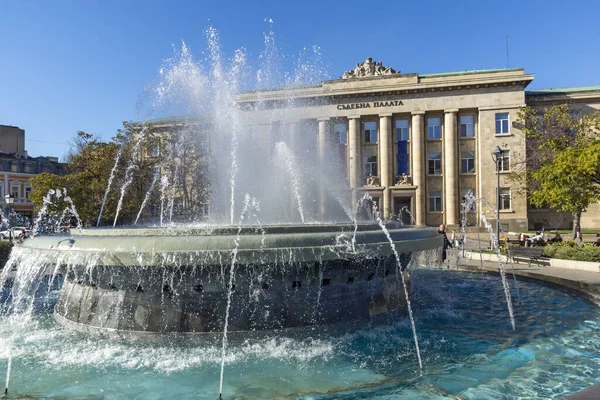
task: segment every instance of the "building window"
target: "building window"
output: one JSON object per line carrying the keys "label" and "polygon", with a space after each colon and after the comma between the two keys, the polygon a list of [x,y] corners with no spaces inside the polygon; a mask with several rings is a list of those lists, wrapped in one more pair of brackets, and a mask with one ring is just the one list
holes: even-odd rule
{"label": "building window", "polygon": [[11,172],[18,172],[18,167],[19,165],[17,161],[12,161],[11,164]]}
{"label": "building window", "polygon": [[439,191],[430,191],[429,194],[429,211],[434,212],[439,212],[443,211],[442,206],[442,192],[438,190]]}
{"label": "building window", "polygon": [[24,172],[27,173],[35,173],[35,164],[30,163],[26,163],[24,167]]}
{"label": "building window", "polygon": [[508,134],[509,132],[509,113],[496,113],[495,115],[496,127],[496,135],[504,134]]}
{"label": "building window", "polygon": [[473,137],[475,136],[474,131],[474,118],[471,114],[466,116],[461,116],[460,119],[460,137],[466,138],[469,137]]}
{"label": "building window", "polygon": [[365,157],[365,170],[366,176],[376,176],[378,175],[377,166],[377,156],[369,156]]}
{"label": "building window", "polygon": [[160,154],[160,147],[158,143],[152,143],[149,152],[149,156],[154,157],[158,157]]}
{"label": "building window", "polygon": [[395,120],[395,125],[396,141],[408,141],[409,139],[409,121],[407,120]]}
{"label": "building window", "polygon": [[471,173],[475,173],[475,152],[471,151],[469,152],[462,152],[461,155],[461,172],[462,174]]}
{"label": "building window", "polygon": [[410,175],[410,162],[408,141],[409,139],[408,120],[395,120],[395,127],[397,146],[396,174],[398,176],[402,176],[403,174]]}
{"label": "building window", "polygon": [[428,154],[428,174],[431,175],[438,175],[442,174],[442,157],[441,153],[432,153]]}
{"label": "building window", "polygon": [[462,209],[468,211],[475,211],[476,207],[476,194],[475,189],[463,189],[462,192]]}
{"label": "building window", "polygon": [[499,157],[500,171],[503,172],[509,172],[510,170],[510,151],[505,149]]}
{"label": "building window", "polygon": [[511,208],[511,197],[510,188],[500,188],[499,198],[500,202],[500,210],[510,210]]}
{"label": "building window", "polygon": [[11,195],[16,199],[20,198],[19,193],[19,186],[15,185],[11,185],[10,192]]}
{"label": "building window", "polygon": [[31,194],[32,192],[32,188],[30,187],[25,187],[25,197],[26,199],[30,199]]}
{"label": "building window", "polygon": [[347,129],[346,124],[340,123],[338,123],[334,125],[334,133],[335,137],[339,144],[346,145],[347,143]]}
{"label": "building window", "polygon": [[337,143],[337,149],[341,162],[341,167],[344,172],[344,176],[348,177],[347,176],[348,172],[347,165],[347,143],[348,139],[347,126],[345,123],[335,123],[334,126],[334,139]]}
{"label": "building window", "polygon": [[376,143],[377,141],[377,123],[375,122],[365,122],[364,125],[364,139],[365,143]]}
{"label": "building window", "polygon": [[428,139],[441,139],[441,119],[439,118],[428,118],[427,120],[428,132]]}

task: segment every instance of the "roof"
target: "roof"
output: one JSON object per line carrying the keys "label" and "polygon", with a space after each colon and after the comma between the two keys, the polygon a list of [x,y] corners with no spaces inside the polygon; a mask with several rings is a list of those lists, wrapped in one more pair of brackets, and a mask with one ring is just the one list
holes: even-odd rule
{"label": "roof", "polygon": [[526,91],[526,95],[534,95],[532,96],[538,95],[559,94],[580,93],[600,91],[600,86],[580,86],[582,87],[562,88],[538,89],[534,90]]}
{"label": "roof", "polygon": [[435,73],[425,74],[419,74],[419,77],[431,78],[435,77],[456,76],[462,75],[483,74],[494,73],[507,72],[522,71],[524,68],[507,68],[503,69],[492,69],[472,70],[468,70],[452,72]]}
{"label": "roof", "polygon": [[286,90],[290,90],[306,88],[318,88],[322,86],[322,82],[318,82],[320,83],[315,83],[303,84],[283,86],[277,87],[258,89],[246,91],[241,91],[237,93],[239,94],[255,93],[264,92],[275,91]]}
{"label": "roof", "polygon": [[196,117],[186,116],[168,116],[170,117],[159,118],[150,120],[146,120],[141,123],[152,124],[157,124],[178,123],[182,123],[187,122],[190,120],[198,119]]}

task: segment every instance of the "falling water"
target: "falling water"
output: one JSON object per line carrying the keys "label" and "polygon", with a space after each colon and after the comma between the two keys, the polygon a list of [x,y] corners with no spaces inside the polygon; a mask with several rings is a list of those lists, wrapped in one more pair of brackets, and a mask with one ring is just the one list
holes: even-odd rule
{"label": "falling water", "polygon": [[[518,303],[519,304],[521,304],[521,299],[518,282],[516,276],[516,275],[513,263],[510,263],[512,272],[513,279],[517,295]],[[494,210],[494,208],[490,202],[486,198],[482,198],[481,201],[485,201],[490,208]],[[499,253],[500,251],[499,247],[496,246],[496,252]],[[494,243],[498,243],[498,238],[496,238]],[[507,250],[508,252],[508,242],[506,242]],[[502,230],[501,225],[500,227],[499,226],[501,232]],[[500,235],[500,231],[498,234]],[[500,256],[497,257],[500,258]]]}
{"label": "falling water", "polygon": [[32,235],[36,235],[39,227],[39,224],[44,216],[45,216],[48,206],[52,204],[52,202],[51,197],[55,194],[55,190],[54,189],[50,189],[47,194],[43,197],[43,203],[42,207],[38,213],[37,217],[34,222],[32,230]]}
{"label": "falling water", "polygon": [[[397,275],[400,275],[401,281],[404,291],[412,331],[420,370],[423,369],[417,333],[407,286],[403,273],[399,255],[394,244],[394,242],[389,233],[383,221],[380,217],[377,206],[374,202],[372,205],[372,212],[379,225],[389,242],[396,261],[397,271]],[[358,203],[357,207],[359,208],[363,206],[367,201],[371,202],[372,198],[369,194],[365,194]]]}
{"label": "falling water", "polygon": [[402,266],[395,246],[393,240],[390,235],[384,223],[381,219],[377,213],[377,221],[382,230],[385,234],[389,242],[395,257],[397,265],[397,274],[400,275],[401,280],[403,287],[410,321],[417,355],[420,369],[423,369],[419,345],[417,333],[409,295],[404,276],[402,272]]}
{"label": "falling water", "polygon": [[480,214],[483,223],[490,235],[491,240],[495,249],[498,259],[498,264],[505,295],[510,318],[511,324],[513,331],[516,329],[511,298],[510,290],[506,276],[506,272],[504,264],[502,261],[500,250],[497,244],[496,236],[494,232],[493,228],[486,218],[482,210]]}
{"label": "falling water", "polygon": [[68,202],[70,205],[70,210],[71,212],[75,217],[77,221],[78,227],[81,234],[82,228],[82,222],[77,211],[75,206],[70,196],[67,195],[67,192],[65,188],[64,191],[64,200]]}
{"label": "falling water", "polygon": [[169,180],[168,176],[164,175],[162,176],[161,177],[161,184],[160,188],[161,190],[161,197],[160,218],[160,226],[163,226],[164,211],[167,194],[167,190],[169,186]]}
{"label": "falling water", "polygon": [[276,150],[278,155],[283,162],[286,170],[290,177],[293,191],[294,198],[295,198],[302,223],[305,223],[303,208],[302,198],[300,193],[301,187],[299,178],[298,173],[299,169],[296,164],[296,161],[294,156],[285,143],[279,141],[276,145]]}
{"label": "falling water", "polygon": [[9,386],[12,369],[12,365],[13,353],[16,339],[25,328],[26,330],[26,325],[31,319],[34,305],[35,295],[43,280],[42,276],[44,272],[44,259],[34,255],[28,259],[26,263],[20,262],[18,269],[16,258],[11,258],[4,267],[0,276],[0,288],[4,287],[10,271],[16,270],[16,275],[13,280],[11,291],[12,303],[12,312],[5,322],[10,324],[12,333],[9,342],[7,369],[5,385],[5,394],[7,394]]}
{"label": "falling water", "polygon": [[174,206],[176,193],[177,191],[177,183],[179,175],[179,164],[175,165],[175,170],[173,176],[173,181],[170,188],[169,193],[168,205],[169,217],[169,223],[172,223]]}
{"label": "falling water", "polygon": [[115,162],[110,174],[106,190],[103,199],[99,215],[98,214],[97,225],[98,227],[102,216],[104,207],[113,181],[120,158],[122,153],[123,147],[120,147],[115,158]]}
{"label": "falling water", "polygon": [[231,304],[231,300],[233,289],[234,274],[237,260],[237,256],[242,228],[242,224],[249,206],[253,202],[248,194],[246,194],[242,211],[239,221],[237,234],[234,243],[235,245],[231,252],[231,263],[229,271],[229,279],[227,289],[227,297],[225,317],[223,332],[221,358],[220,382],[219,385],[219,398],[221,398],[223,386],[223,382],[225,359],[227,347],[227,334],[229,319]]}
{"label": "falling water", "polygon": [[118,203],[113,224],[114,228],[116,225],[126,191],[133,181],[133,176],[134,170],[138,167],[136,162],[138,154],[139,148],[144,138],[146,131],[146,126],[144,126],[142,130],[138,139],[133,147],[130,162],[126,170],[125,175],[125,181],[121,189],[120,197]]}
{"label": "falling water", "polygon": [[232,226],[234,222],[235,200],[235,186],[238,169],[237,156],[237,151],[238,147],[237,136],[234,134],[232,134],[231,141],[231,155],[230,180],[230,222]]}
{"label": "falling water", "polygon": [[148,200],[155,187],[159,174],[155,173],[151,184],[145,195],[144,199],[141,205],[135,221],[134,224],[138,224],[137,223]]}
{"label": "falling water", "polygon": [[[464,248],[467,240],[466,231],[466,227],[468,223],[468,218],[469,212],[473,212],[477,202],[473,191],[469,190],[464,197],[461,203],[460,233],[459,243],[460,247],[456,253],[456,265],[458,266],[461,257],[464,257]],[[452,244],[455,245],[456,242]]]}

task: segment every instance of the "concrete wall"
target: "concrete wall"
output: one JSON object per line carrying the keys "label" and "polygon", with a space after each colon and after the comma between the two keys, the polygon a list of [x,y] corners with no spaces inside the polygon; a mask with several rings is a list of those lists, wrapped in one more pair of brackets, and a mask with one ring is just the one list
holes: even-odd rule
{"label": "concrete wall", "polygon": [[25,132],[24,130],[14,126],[0,125],[0,151],[8,153],[24,153],[25,149]]}

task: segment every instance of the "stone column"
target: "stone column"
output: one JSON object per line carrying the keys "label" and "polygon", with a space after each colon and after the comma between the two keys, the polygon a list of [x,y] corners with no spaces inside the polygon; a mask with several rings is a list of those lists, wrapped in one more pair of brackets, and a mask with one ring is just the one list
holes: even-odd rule
{"label": "stone column", "polygon": [[350,116],[349,118],[348,145],[349,177],[350,187],[352,191],[352,203],[353,211],[355,214],[356,210],[358,191],[358,182],[361,176],[362,164],[361,155],[360,116]]}
{"label": "stone column", "polygon": [[447,225],[456,225],[458,221],[457,214],[458,194],[457,147],[457,114],[458,110],[445,110],[444,133],[444,204],[445,221]]}
{"label": "stone column", "polygon": [[414,209],[415,213],[414,217],[417,225],[425,225],[426,221],[425,214],[427,198],[425,191],[425,182],[424,153],[425,149],[424,142],[424,112],[414,112],[412,115],[411,142],[411,172],[413,185],[417,186],[415,194],[415,205]]}
{"label": "stone column", "polygon": [[392,141],[391,114],[380,114],[380,129],[379,152],[379,167],[380,183],[383,188],[383,207],[381,215],[382,219],[387,220],[390,215],[391,209],[391,193],[390,188],[393,183],[393,176],[392,171],[393,167],[392,158]]}
{"label": "stone column", "polygon": [[[318,149],[317,147],[319,166],[321,173],[324,173],[325,169],[325,161],[328,135],[330,130],[329,122],[329,118],[319,118],[318,121]],[[326,192],[323,180],[319,182],[318,208],[321,221],[323,221],[326,213]]]}
{"label": "stone column", "polygon": [[300,121],[289,122],[288,143],[291,153],[296,154],[298,150],[300,139],[299,134],[300,136]]}

